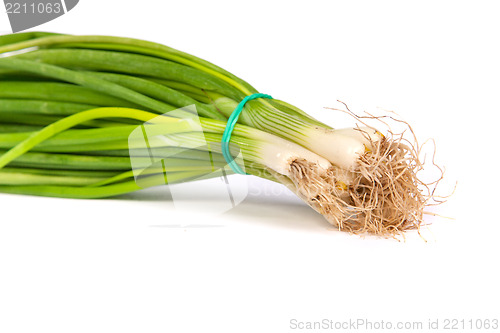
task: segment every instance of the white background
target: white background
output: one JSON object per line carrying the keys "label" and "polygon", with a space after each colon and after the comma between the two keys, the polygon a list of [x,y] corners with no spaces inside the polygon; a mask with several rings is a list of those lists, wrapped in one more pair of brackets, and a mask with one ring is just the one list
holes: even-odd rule
{"label": "white background", "polygon": [[[252,178],[235,181],[249,181],[250,195],[240,206],[219,217],[175,211],[166,191],[152,190],[118,199],[85,201],[0,195],[0,332],[291,332],[290,319],[304,321],[366,319],[374,321],[423,321],[425,328],[429,319],[481,319],[500,318],[498,258],[498,124],[500,76],[498,37],[500,29],[498,1],[147,1],[114,1],[82,0],[71,12],[35,30],[85,34],[104,34],[135,37],[163,43],[209,60],[246,79],[261,91],[296,105],[334,126],[346,126],[350,119],[322,107],[338,107],[337,99],[346,102],[357,113],[378,107],[393,110],[412,125],[420,139],[434,138],[437,145],[436,163],[446,166],[443,194],[449,193],[457,181],[457,190],[447,203],[432,211],[455,219],[426,217],[432,225],[421,230],[426,242],[415,232],[408,233],[406,241],[356,236],[336,231],[317,214],[280,187]],[[166,228],[168,220],[194,224],[200,221],[225,225],[211,228]],[[2,12],[0,30],[10,29]]]}

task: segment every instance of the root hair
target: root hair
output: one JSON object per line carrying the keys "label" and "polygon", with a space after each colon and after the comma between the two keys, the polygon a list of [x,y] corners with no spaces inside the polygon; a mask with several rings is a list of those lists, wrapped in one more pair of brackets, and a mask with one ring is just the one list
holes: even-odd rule
{"label": "root hair", "polygon": [[[344,231],[359,234],[366,233],[394,237],[402,234],[405,230],[419,229],[423,222],[424,208],[433,201],[438,204],[442,202],[435,199],[435,188],[443,176],[442,170],[438,167],[441,174],[440,178],[430,183],[426,183],[419,179],[418,174],[423,168],[423,164],[419,158],[420,148],[418,144],[403,138],[404,133],[397,135],[390,133],[378,141],[371,141],[371,147],[359,159],[357,164],[353,170],[346,171],[333,166],[325,172],[320,170],[316,165],[305,160],[298,159],[293,161],[290,166],[290,178],[297,188],[297,194],[314,209],[320,213],[333,225]],[[407,126],[413,135],[411,127]]]}

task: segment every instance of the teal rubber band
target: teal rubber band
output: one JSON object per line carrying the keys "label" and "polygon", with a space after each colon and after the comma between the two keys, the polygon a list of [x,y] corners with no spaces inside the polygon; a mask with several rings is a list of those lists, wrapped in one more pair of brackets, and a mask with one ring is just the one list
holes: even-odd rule
{"label": "teal rubber band", "polygon": [[251,100],[259,98],[263,98],[272,99],[270,95],[260,93],[256,93],[245,97],[238,105],[232,113],[228,119],[227,124],[224,131],[221,142],[222,143],[221,148],[224,158],[233,171],[237,173],[245,175],[247,174],[241,168],[234,160],[230,152],[229,145],[231,138],[232,133],[242,111],[246,103]]}

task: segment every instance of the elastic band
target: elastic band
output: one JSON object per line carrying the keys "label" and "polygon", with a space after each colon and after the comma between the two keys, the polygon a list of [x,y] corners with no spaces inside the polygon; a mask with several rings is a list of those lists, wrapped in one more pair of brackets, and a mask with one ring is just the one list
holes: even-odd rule
{"label": "elastic band", "polygon": [[251,100],[258,98],[262,98],[273,99],[270,95],[260,93],[256,93],[245,97],[238,105],[232,113],[228,119],[226,127],[223,134],[221,142],[222,144],[221,148],[224,158],[233,171],[236,173],[247,175],[234,160],[230,153],[229,146],[230,139],[235,126],[238,120],[239,116],[243,109],[246,103]]}

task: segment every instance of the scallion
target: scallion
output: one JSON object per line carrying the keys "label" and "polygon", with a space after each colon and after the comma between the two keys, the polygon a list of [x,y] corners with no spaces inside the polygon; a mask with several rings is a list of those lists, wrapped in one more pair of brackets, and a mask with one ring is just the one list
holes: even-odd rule
{"label": "scallion", "polygon": [[[199,58],[157,43],[128,38],[105,36],[78,36],[44,33],[0,35],[0,192],[71,198],[99,198],[119,195],[140,189],[133,176],[141,171],[141,187],[190,181],[211,173],[215,177],[225,164],[220,145],[227,119],[244,97],[258,92],[250,84],[217,66]],[[433,196],[421,190],[426,185],[416,177],[421,168],[417,150],[370,127],[335,129],[315,119],[295,106],[279,100],[258,99],[247,102],[232,136],[232,154],[241,151],[245,172],[284,184],[339,229],[357,233],[396,234],[421,226],[424,207]],[[131,165],[131,154],[147,163],[148,156],[140,142],[129,139],[139,125],[151,133],[150,150],[170,157],[170,166],[161,168],[144,168]],[[188,109],[177,110],[194,104],[200,118]],[[215,164],[206,166],[206,153],[211,155]]]}

